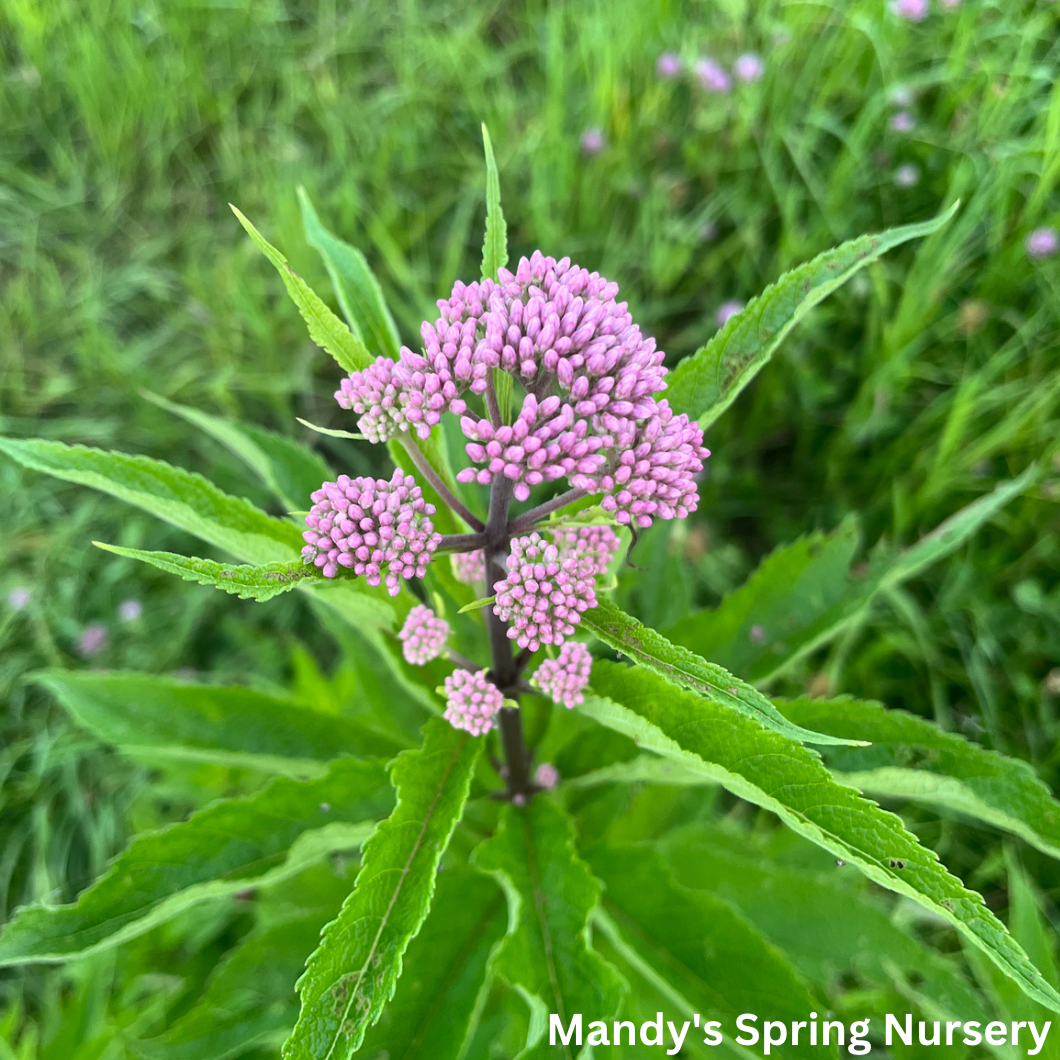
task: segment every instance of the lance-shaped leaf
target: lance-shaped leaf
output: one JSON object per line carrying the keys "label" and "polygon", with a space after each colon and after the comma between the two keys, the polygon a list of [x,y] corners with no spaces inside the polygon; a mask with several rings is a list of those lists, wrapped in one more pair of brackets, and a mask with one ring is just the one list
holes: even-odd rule
{"label": "lance-shaped leaf", "polygon": [[567,813],[545,797],[535,797],[526,808],[505,807],[496,834],[474,850],[473,862],[477,868],[496,877],[509,899],[509,931],[494,960],[494,970],[522,995],[532,1010],[527,1045],[520,1058],[563,1056],[571,1060],[582,1052],[573,1044],[548,1046],[549,1014],[558,1014],[565,1030],[576,1013],[590,1019],[609,1020],[618,1010],[624,985],[612,966],[590,948],[588,919],[599,898],[600,886],[575,850],[573,825]]}
{"label": "lance-shaped leaf", "polygon": [[322,458],[300,442],[254,425],[245,424],[207,413],[192,407],[172,402],[144,390],[144,396],[159,407],[181,417],[221,443],[248,465],[261,480],[288,509],[308,508],[310,494],[325,482],[335,477]]}
{"label": "lance-shaped leaf", "polygon": [[501,206],[499,173],[490,136],[486,125],[483,122],[482,131],[487,174],[486,187],[487,212],[486,216],[481,275],[483,279],[495,279],[499,269],[507,265],[507,228]]}
{"label": "lance-shaped leaf", "polygon": [[[320,254],[330,277],[341,308],[354,334],[365,350],[368,361],[379,356],[398,358],[400,343],[399,335],[376,278],[361,252],[335,236],[322,225],[315,209],[304,188],[299,187],[298,193],[306,239]],[[364,368],[367,362],[355,365]]]}
{"label": "lance-shaped leaf", "polygon": [[281,776],[253,796],[218,802],[195,813],[186,821],[136,838],[97,882],[81,894],[74,904],[55,908],[31,907],[20,911],[0,934],[0,965],[59,960],[115,945],[140,934],[197,903],[288,877],[333,851],[359,846],[393,803],[393,794],[381,763],[344,758],[336,760],[323,778],[300,782]]}
{"label": "lance-shaped leaf", "polygon": [[706,428],[718,418],[771,357],[787,335],[807,313],[861,269],[892,248],[912,239],[924,237],[938,230],[948,222],[959,207],[959,201],[935,219],[853,239],[784,274],[723,326],[718,333],[692,356],[682,360],[668,378],[667,399],[676,412],[686,413]]}
{"label": "lance-shaped leaf", "polygon": [[97,489],[121,499],[245,560],[257,564],[289,560],[299,555],[303,542],[298,528],[292,523],[271,517],[245,500],[229,496],[201,476],[150,458],[40,440],[0,439],[0,450],[25,467]]}
{"label": "lance-shaped leaf", "polygon": [[[588,855],[591,867],[605,885],[603,908],[607,916],[598,921],[618,951],[638,967],[642,961],[656,979],[664,983],[673,997],[683,999],[681,1018],[686,1019],[698,1011],[704,1020],[717,1019],[730,1032],[741,1013],[768,1013],[767,1018],[790,1023],[821,1007],[788,959],[727,903],[703,891],[693,891],[674,882],[665,861],[648,846],[597,847]],[[836,1051],[809,1045],[806,1037],[798,1046],[786,1045],[783,1056],[815,1057]]]}
{"label": "lance-shaped leaf", "polygon": [[262,236],[255,227],[234,205],[230,207],[253,241],[278,271],[290,296],[296,305],[308,328],[311,339],[334,359],[346,372],[365,368],[372,360],[360,337],[352,332],[292,268],[285,257]]}
{"label": "lance-shaped leaf", "polygon": [[851,577],[846,569],[856,546],[856,526],[848,521],[831,535],[812,535],[773,552],[742,587],[727,597],[716,609],[687,616],[667,632],[675,642],[709,655],[711,659],[742,674],[755,683],[764,682],[806,654],[830,640],[858,618],[878,593],[912,578],[962,545],[1002,508],[1033,485],[1041,475],[1034,464],[1015,479],[1002,483],[949,518],[911,547],[896,554],[880,551],[860,578]]}
{"label": "lance-shaped leaf", "polygon": [[699,823],[672,832],[662,843],[666,863],[679,883],[704,889],[735,906],[768,940],[781,949],[805,977],[830,992],[847,975],[854,974],[864,981],[884,988],[895,984],[896,975],[917,977],[921,998],[934,1018],[989,1020],[982,999],[959,972],[955,964],[900,927],[867,889],[863,878],[852,868],[827,862],[829,869],[777,862],[744,832]]}
{"label": "lance-shaped leaf", "polygon": [[630,736],[645,748],[677,759],[689,768],[702,771],[739,796],[776,814],[787,826],[861,870],[876,883],[911,898],[956,927],[1036,1000],[1060,1013],[1060,996],[1043,978],[977,893],[967,889],[905,828],[899,818],[862,797],[857,791],[836,782],[815,753],[707,700],[676,689],[649,671],[602,662],[594,664],[593,685],[596,695],[587,698],[581,709],[601,722]]}
{"label": "lance-shaped leaf", "polygon": [[189,581],[214,587],[243,599],[250,599],[262,602],[295,588],[304,578],[324,579],[317,568],[298,561],[255,565],[224,564],[213,560],[160,551],[152,551],[121,547],[96,541],[92,543],[97,547],[121,556],[141,561]]}
{"label": "lance-shaped leaf", "polygon": [[582,615],[582,624],[602,641],[675,686],[690,689],[719,707],[755,720],[760,726],[793,740],[810,743],[829,744],[857,742],[814,732],[791,722],[759,691],[716,664],[707,661],[686,648],[672,643],[663,636],[622,611],[606,599],[600,599],[596,607]]}
{"label": "lance-shaped leaf", "polygon": [[508,918],[503,894],[492,880],[459,866],[441,871],[429,917],[404,956],[404,969],[394,998],[386,1008],[379,1023],[369,1030],[359,1052],[368,1060],[457,1060],[465,1054],[489,985],[487,967],[494,948],[505,933]]}
{"label": "lance-shaped leaf", "polygon": [[343,754],[390,757],[398,748],[393,740],[352,719],[315,711],[293,701],[238,686],[216,687],[187,683],[168,678],[135,673],[53,670],[36,674],[32,677],[53,693],[79,723],[100,739],[132,753],[143,753],[152,757],[214,762],[232,766],[310,776],[326,774],[329,761]]}
{"label": "lance-shaped leaf", "polygon": [[362,866],[355,887],[337,918],[328,925],[298,984],[302,1009],[293,1033],[284,1045],[283,1057],[300,1060],[345,1059],[360,1046],[368,1027],[376,1021],[393,994],[402,969],[402,957],[411,939],[417,934],[430,908],[439,861],[464,810],[472,773],[483,743],[439,719],[431,719],[424,728],[424,743],[418,750],[402,752],[393,765],[392,776],[399,802],[393,814],[381,824],[364,849]]}
{"label": "lance-shaped leaf", "polygon": [[990,751],[953,733],[944,732],[928,721],[902,711],[885,709],[882,705],[844,697],[828,700],[801,698],[776,704],[786,717],[836,735],[856,734],[872,742],[872,748],[846,750],[825,756],[829,766],[841,774],[841,780],[875,797],[913,799],[953,810],[1014,834],[1055,858],[1060,858],[1060,806],[1028,763]]}

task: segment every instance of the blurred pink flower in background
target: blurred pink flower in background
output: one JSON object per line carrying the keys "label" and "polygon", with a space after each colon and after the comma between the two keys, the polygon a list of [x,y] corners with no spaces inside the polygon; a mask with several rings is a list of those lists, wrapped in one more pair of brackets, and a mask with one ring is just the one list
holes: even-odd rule
{"label": "blurred pink flower in background", "polygon": [[89,658],[99,654],[107,645],[109,638],[106,628],[102,624],[95,623],[88,626],[83,630],[78,639],[78,651],[84,658]]}
{"label": "blurred pink flower in background", "polygon": [[1060,235],[1055,228],[1042,226],[1032,231],[1026,238],[1025,247],[1028,256],[1034,259],[1041,259],[1053,256],[1060,248]]}
{"label": "blurred pink flower in background", "polygon": [[701,87],[712,93],[724,94],[730,92],[732,85],[731,79],[722,66],[712,59],[704,57],[697,60],[693,68],[693,72]]}
{"label": "blurred pink flower in background", "polygon": [[603,151],[607,143],[605,135],[599,127],[594,127],[587,128],[582,134],[580,140],[581,153],[587,157],[594,157]]}
{"label": "blurred pink flower in background", "polygon": [[895,170],[893,179],[896,186],[903,189],[913,187],[919,183],[921,174],[919,168],[913,164],[903,164]]}
{"label": "blurred pink flower in background", "polygon": [[744,303],[737,300],[728,300],[720,305],[717,309],[715,315],[716,323],[719,328],[724,327],[730,318],[741,311],[744,307]]}
{"label": "blurred pink flower in background", "polygon": [[31,592],[27,587],[19,586],[14,588],[8,593],[7,600],[8,605],[15,611],[20,611],[28,605],[32,596]]}
{"label": "blurred pink flower in background", "polygon": [[124,601],[119,605],[118,612],[119,616],[122,621],[127,623],[136,621],[143,615],[143,608],[142,603],[137,599],[131,598]]}
{"label": "blurred pink flower in background", "polygon": [[758,82],[764,74],[765,64],[761,56],[755,53],[749,52],[739,56],[734,65],[734,74],[737,80],[746,83]]}
{"label": "blurred pink flower in background", "polygon": [[922,21],[929,15],[929,7],[928,0],[894,0],[891,8],[894,14],[903,19],[916,22]]}
{"label": "blurred pink flower in background", "polygon": [[903,133],[912,131],[915,127],[915,120],[912,114],[907,111],[899,111],[892,116],[889,122],[889,127],[894,131]]}
{"label": "blurred pink flower in background", "polygon": [[656,72],[658,77],[665,80],[671,80],[682,74],[684,67],[683,60],[675,53],[668,50],[659,55],[656,61]]}
{"label": "blurred pink flower in background", "polygon": [[537,768],[534,779],[536,783],[542,788],[548,790],[555,788],[560,780],[559,773],[555,766],[547,762],[543,762]]}

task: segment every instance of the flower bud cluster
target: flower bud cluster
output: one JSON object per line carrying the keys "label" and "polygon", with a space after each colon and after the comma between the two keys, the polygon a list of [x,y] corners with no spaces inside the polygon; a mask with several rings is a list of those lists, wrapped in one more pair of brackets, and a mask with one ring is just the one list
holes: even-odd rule
{"label": "flower bud cluster", "polygon": [[508,637],[515,640],[520,647],[535,651],[543,644],[561,644],[572,635],[584,612],[596,606],[594,559],[577,549],[562,554],[555,544],[544,540],[537,532],[512,540],[506,577],[493,585],[496,597],[493,607],[496,616],[509,624]]}
{"label": "flower bud cluster", "polygon": [[541,691],[556,703],[570,709],[584,702],[584,691],[589,681],[592,657],[585,645],[575,642],[567,642],[561,647],[556,659],[546,659],[539,666],[532,680]]}
{"label": "flower bud cluster", "polygon": [[391,480],[341,476],[334,482],[328,482],[312,494],[313,506],[306,520],[307,530],[302,534],[306,544],[302,551],[303,561],[320,567],[325,577],[334,578],[342,567],[364,577],[369,585],[378,586],[384,577],[390,596],[398,595],[401,577],[423,577],[431,557],[441,540],[430,518],[436,508],[425,501],[413,478],[396,469]]}
{"label": "flower bud cluster", "polygon": [[445,648],[450,632],[449,624],[424,605],[416,605],[410,611],[398,635],[401,641],[404,658],[412,665],[423,665],[441,655]]}
{"label": "flower bud cluster", "polygon": [[493,719],[503,706],[503,697],[499,689],[489,681],[484,672],[458,669],[445,679],[444,686],[447,707],[443,715],[455,728],[465,730],[476,736],[489,731],[493,726]]}
{"label": "flower bud cluster", "polygon": [[485,559],[483,551],[479,549],[472,552],[455,554],[450,557],[454,576],[458,582],[468,585],[474,585],[485,580]]}
{"label": "flower bud cluster", "polygon": [[596,575],[605,573],[620,544],[618,536],[609,526],[588,526],[579,528],[564,527],[551,531],[551,537],[560,552],[561,556],[577,551],[591,560]]}

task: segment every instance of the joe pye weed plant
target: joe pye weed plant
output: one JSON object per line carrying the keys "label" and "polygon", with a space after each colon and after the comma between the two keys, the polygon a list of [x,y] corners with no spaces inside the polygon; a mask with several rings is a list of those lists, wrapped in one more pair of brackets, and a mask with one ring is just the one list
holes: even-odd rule
{"label": "joe pye weed plant", "polygon": [[[509,270],[498,174],[487,135],[487,214],[481,278],[456,285],[414,347],[404,346],[363,255],[327,231],[303,195],[305,236],[324,258],[344,322],[237,210],[240,221],[280,274],[316,342],[345,370],[335,395],[356,430],[316,429],[387,449],[395,469],[386,476],[334,474],[315,452],[289,440],[181,406],[162,404],[231,447],[262,479],[288,517],[275,517],[192,473],[153,459],[43,441],[0,438],[0,450],[25,467],[105,491],[190,532],[237,562],[100,545],[191,580],[261,602],[297,589],[367,672],[351,712],[332,714],[245,687],[211,687],[130,673],[47,671],[37,676],[90,732],[135,753],[236,767],[261,781],[164,829],[141,834],[71,906],[23,908],[0,934],[0,964],[72,961],[137,939],[194,908],[253,892],[254,923],[208,980],[140,1049],[150,1057],[225,1057],[281,1044],[284,1058],[554,1056],[657,1055],[654,1045],[616,1035],[616,1022],[641,1027],[657,1017],[720,1027],[717,1044],[697,1029],[682,1038],[687,1056],[739,1051],[737,1019],[748,1012],[787,1026],[836,1007],[870,1023],[900,1009],[932,1021],[989,1022],[997,1012],[981,983],[1002,983],[1013,1014],[1043,1023],[1060,1005],[1046,946],[1039,969],[986,904],[872,796],[945,807],[1060,856],[1060,807],[1029,768],[914,716],[846,697],[778,699],[765,693],[776,673],[855,624],[872,598],[951,552],[1039,478],[1035,466],[972,503],[904,552],[880,544],[858,578],[848,574],[858,535],[854,522],[780,549],[714,611],[693,613],[660,632],[613,603],[617,571],[637,563],[637,536],[659,521],[682,520],[697,508],[710,428],[808,310],[891,247],[937,232],[953,214],[850,241],[787,273],[674,368],[636,324],[614,281],[537,250]],[[827,1043],[789,1037],[768,1047],[784,1057],[839,1052],[836,1034]],[[710,660],[721,644],[744,644],[745,671],[733,674]],[[732,797],[787,826],[741,827]],[[863,988],[848,994],[835,972],[850,967]],[[1024,921],[1041,927],[1027,882]],[[1003,1057],[1030,1043],[984,1046]],[[582,1041],[568,1029],[598,1024]]]}

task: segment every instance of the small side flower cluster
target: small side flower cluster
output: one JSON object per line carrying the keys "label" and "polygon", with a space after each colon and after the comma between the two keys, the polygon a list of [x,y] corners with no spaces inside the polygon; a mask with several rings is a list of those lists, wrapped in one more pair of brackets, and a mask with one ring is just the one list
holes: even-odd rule
{"label": "small side flower cluster", "polygon": [[454,554],[450,557],[454,576],[458,582],[469,585],[474,585],[485,580],[485,558],[482,549],[471,552]]}
{"label": "small side flower cluster", "polygon": [[509,624],[508,635],[521,647],[535,652],[544,644],[559,645],[572,635],[584,612],[596,606],[595,585],[595,564],[591,557],[576,549],[562,555],[556,545],[545,541],[536,532],[512,541],[506,577],[494,584],[496,598],[493,609],[498,618]]}
{"label": "small side flower cluster", "polygon": [[465,730],[476,736],[489,731],[493,726],[493,719],[503,706],[503,697],[499,689],[489,681],[484,672],[458,669],[445,679],[444,688],[447,704],[444,716],[455,728]]}
{"label": "small side flower cluster", "polygon": [[551,538],[562,556],[577,552],[592,561],[595,575],[603,574],[619,548],[620,542],[617,534],[609,526],[589,526],[577,528],[562,527],[551,531]]}
{"label": "small side flower cluster", "polygon": [[429,517],[435,513],[434,506],[426,502],[413,478],[396,469],[391,480],[339,476],[335,483],[326,483],[312,494],[313,506],[306,519],[307,529],[304,533],[303,561],[318,566],[326,577],[334,578],[342,566],[365,578],[369,585],[378,586],[384,576],[390,596],[399,594],[401,577],[423,577],[431,557],[441,540]]}
{"label": "small side flower cluster", "polygon": [[540,664],[533,679],[538,688],[556,703],[571,709],[584,701],[584,690],[589,681],[592,658],[587,648],[582,644],[575,642],[567,642],[561,648],[555,660],[547,659]]}
{"label": "small side flower cluster", "polygon": [[445,649],[450,631],[449,624],[424,605],[416,605],[410,611],[398,636],[402,643],[403,656],[412,665],[422,665],[440,656]]}
{"label": "small side flower cluster", "polygon": [[[691,74],[697,84],[706,92],[723,95],[731,92],[734,81],[746,84],[752,84],[761,80],[765,72],[765,63],[761,55],[755,52],[744,52],[734,61],[731,73],[713,57],[701,56],[691,64]],[[655,65],[656,75],[662,80],[675,80],[685,72],[686,64],[679,54],[671,51],[664,51],[658,57]]]}

